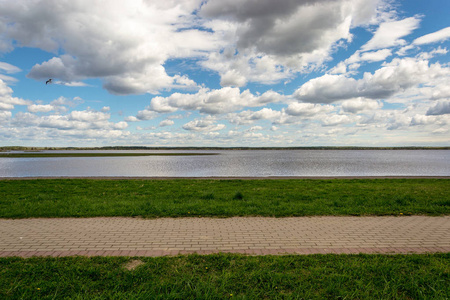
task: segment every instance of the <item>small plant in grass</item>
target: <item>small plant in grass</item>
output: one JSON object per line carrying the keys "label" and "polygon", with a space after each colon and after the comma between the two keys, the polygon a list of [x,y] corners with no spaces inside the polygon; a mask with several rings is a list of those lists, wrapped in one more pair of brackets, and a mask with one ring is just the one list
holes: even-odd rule
{"label": "small plant in grass", "polygon": [[244,198],[243,194],[239,191],[238,192],[237,191],[233,197],[233,200],[243,200]]}
{"label": "small plant in grass", "polygon": [[206,193],[208,194],[204,194],[201,198],[201,199],[206,200],[211,200],[215,199],[215,197],[213,193]]}

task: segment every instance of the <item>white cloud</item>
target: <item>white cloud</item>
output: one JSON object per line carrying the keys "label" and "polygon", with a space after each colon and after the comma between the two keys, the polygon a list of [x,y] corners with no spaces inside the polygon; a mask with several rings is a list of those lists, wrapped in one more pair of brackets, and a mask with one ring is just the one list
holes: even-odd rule
{"label": "white cloud", "polygon": [[17,73],[23,70],[15,66],[5,62],[1,62],[0,60],[0,70],[2,70],[9,74],[13,73]]}
{"label": "white cloud", "polygon": [[13,91],[1,78],[0,81],[0,105],[2,108],[2,110],[10,110],[14,109],[14,105],[28,105],[32,104],[31,101],[26,100],[12,96],[13,92]]}
{"label": "white cloud", "polygon": [[431,64],[426,60],[417,60],[412,58],[396,59],[372,73],[365,73],[362,79],[355,79],[341,75],[335,75],[327,74],[321,77],[314,78],[303,85],[294,93],[294,96],[301,101],[317,103],[329,103],[341,100],[347,100],[353,98],[361,97],[373,99],[381,99],[386,98],[420,84],[426,84],[432,86],[434,79],[449,80],[450,72],[450,68],[440,65],[439,63]]}
{"label": "white cloud", "polygon": [[342,103],[342,107],[345,112],[356,113],[362,112],[365,111],[370,111],[378,109],[382,107],[382,103],[378,101],[369,99],[359,98],[355,98],[357,99],[353,99],[347,100]]}
{"label": "white cloud", "polygon": [[138,122],[139,120],[137,117],[133,116],[129,116],[125,118],[125,121],[128,122]]}
{"label": "white cloud", "polygon": [[113,125],[114,130],[115,129],[122,130],[127,128],[128,127],[128,123],[123,121],[116,123]]}
{"label": "white cloud", "polygon": [[284,96],[270,90],[260,95],[255,96],[248,90],[241,92],[239,88],[227,87],[215,90],[212,90],[205,88],[200,89],[196,94],[190,94],[174,93],[167,97],[154,97],[146,110],[162,113],[173,112],[179,109],[188,110],[197,110],[202,113],[213,114],[219,114],[226,113],[238,110],[244,107],[254,107],[266,105],[266,104],[279,102],[283,100]]}
{"label": "white cloud", "polygon": [[446,125],[450,124],[450,115],[446,114],[444,115],[416,115],[412,118],[411,123],[412,126],[423,125],[440,125],[438,126]]}
{"label": "white cloud", "polygon": [[185,124],[182,128],[186,130],[193,131],[206,131],[204,132],[218,131],[224,129],[226,126],[223,124],[216,124],[216,120],[212,117],[207,117],[203,119],[196,119]]}
{"label": "white cloud", "polygon": [[49,112],[53,110],[54,110],[54,106],[50,105],[41,105],[33,104],[28,106],[28,111],[34,113],[41,112],[45,112],[43,113]]}
{"label": "white cloud", "polygon": [[347,72],[347,64],[345,62],[341,61],[334,67],[328,72],[331,74],[343,74]]}
{"label": "white cloud", "polygon": [[433,50],[428,52],[424,52],[420,53],[417,57],[421,59],[425,59],[428,60],[438,55],[444,55],[448,53],[448,51],[446,48],[442,48],[438,47],[437,49],[433,49]]}
{"label": "white cloud", "polygon": [[241,125],[246,124],[250,124],[256,121],[263,120],[272,120],[272,121],[281,117],[283,113],[279,111],[273,110],[269,108],[264,108],[258,111],[252,111],[248,110],[238,113],[233,113],[228,115],[228,119],[230,123]]}
{"label": "white cloud", "polygon": [[419,27],[420,19],[418,16],[408,18],[398,21],[394,21],[382,23],[377,30],[371,40],[361,47],[361,51],[377,50],[375,49],[387,48],[395,46],[403,46],[406,42],[400,38],[409,35],[413,31]]}
{"label": "white cloud", "polygon": [[392,53],[390,49],[383,49],[376,51],[364,52],[358,51],[349,58],[349,59],[345,60],[345,63],[350,64],[366,61],[367,62],[374,62],[387,60],[385,59],[393,54]]}
{"label": "white cloud", "polygon": [[95,77],[103,79],[105,88],[112,93],[123,94],[155,93],[161,89],[192,87],[196,85],[183,75],[168,76],[163,66],[166,59],[181,57],[203,57],[206,51],[212,51],[220,48],[223,42],[214,33],[189,28],[196,24],[196,17],[192,14],[201,4],[200,0],[174,2],[173,5],[161,5],[160,1],[108,1],[108,5],[98,0],[91,1],[77,0],[55,4],[50,0],[36,1],[18,0],[3,6],[0,12],[0,28],[4,28],[1,46],[10,50],[15,40],[19,46],[34,47],[55,53],[61,50],[66,53],[34,66],[27,76],[40,80],[55,78],[70,85],[80,85],[79,80]]}
{"label": "white cloud", "polygon": [[72,111],[68,116],[69,120],[73,120],[83,122],[91,122],[104,121],[109,119],[110,118],[110,114],[101,112],[93,111]]}
{"label": "white cloud", "polygon": [[368,23],[377,12],[373,4],[381,1],[329,1],[325,0],[313,1],[308,0],[300,1],[258,1],[254,0],[228,1],[222,1],[212,0],[203,5],[200,12],[201,16],[214,19],[222,19],[237,24],[236,34],[238,49],[256,48],[257,52],[264,53],[271,55],[288,56],[301,53],[311,53],[316,50],[326,48],[338,40],[350,38],[349,30],[351,23],[352,16],[358,14],[365,5],[364,16],[359,15],[359,23]]}
{"label": "white cloud", "polygon": [[[80,140],[99,139],[103,139],[123,137],[129,135],[129,132],[123,130],[128,127],[127,122],[122,121],[115,123],[109,121],[111,115],[100,112],[87,110],[83,111],[73,111],[66,115],[45,115],[41,116],[28,112],[17,112],[11,119],[11,123],[16,129],[21,131],[24,136],[26,132],[34,137],[32,139],[49,138],[63,142],[68,142],[63,138],[68,137]],[[43,107],[35,107],[37,112],[44,111]]]}
{"label": "white cloud", "polygon": [[237,70],[230,70],[221,76],[221,80],[220,82],[221,86],[225,87],[232,86],[241,87],[246,85],[247,84],[247,80],[245,76],[241,75]]}
{"label": "white cloud", "polygon": [[[153,111],[145,110],[141,110],[141,112],[140,110],[136,116],[136,119],[141,120],[150,120],[156,118],[158,115],[159,114]],[[133,121],[135,120],[134,117],[130,117],[125,121]]]}
{"label": "white cloud", "polygon": [[170,126],[174,124],[174,122],[175,121],[171,120],[165,119],[167,120],[164,120],[159,123],[159,127],[161,127]]}
{"label": "white cloud", "polygon": [[206,61],[201,65],[219,72],[222,86],[243,86],[248,82],[256,82],[270,84],[292,78],[295,73],[304,72],[318,67],[325,61],[329,59],[334,47],[341,43],[351,41],[350,27],[374,23],[384,5],[384,1],[375,0],[333,1],[324,0],[316,1],[257,1],[253,0],[235,1],[220,1],[212,0],[203,5],[199,15],[212,20],[204,24],[217,33],[223,35],[231,46],[227,48],[221,53],[211,53]]}
{"label": "white cloud", "polygon": [[418,38],[413,41],[413,44],[418,45],[428,44],[432,43],[441,42],[450,39],[450,27],[446,27],[438,31],[422,36]]}
{"label": "white cloud", "polygon": [[0,120],[7,120],[11,118],[12,117],[12,113],[9,111],[4,111],[0,110]]}
{"label": "white cloud", "polygon": [[8,103],[4,103],[0,102],[0,110],[10,110],[14,109],[14,105]]}
{"label": "white cloud", "polygon": [[308,103],[291,103],[285,110],[288,115],[295,116],[309,117],[312,116],[322,113],[328,113],[334,110],[334,107],[331,105],[324,105]]}
{"label": "white cloud", "polygon": [[253,126],[248,130],[251,131],[259,131],[263,129],[263,127],[259,126]]}
{"label": "white cloud", "polygon": [[351,123],[355,121],[355,119],[350,117],[347,115],[328,115],[323,121],[323,126],[334,126],[338,125]]}
{"label": "white cloud", "polygon": [[[0,13],[0,28],[4,28],[0,48],[10,50],[14,45],[39,48],[53,53],[64,52],[34,66],[27,76],[39,80],[54,78],[62,84],[73,86],[84,86],[82,80],[90,78],[102,78],[104,88],[111,93],[120,95],[150,93],[171,89],[197,89],[197,84],[185,75],[168,75],[164,67],[165,61],[176,58],[207,58],[202,65],[220,73],[222,86],[242,87],[251,82],[272,83],[292,78],[295,73],[316,68],[329,59],[332,52],[340,43],[352,41],[351,27],[377,23],[388,1],[378,0],[331,1],[327,0],[280,1],[230,0],[225,1],[211,0],[206,2],[201,0],[165,1],[171,5],[164,4],[160,1],[128,1],[110,0],[106,6],[102,0],[76,0],[55,5],[52,0],[32,1],[19,0],[9,3]],[[199,30],[202,26],[210,30]]]}

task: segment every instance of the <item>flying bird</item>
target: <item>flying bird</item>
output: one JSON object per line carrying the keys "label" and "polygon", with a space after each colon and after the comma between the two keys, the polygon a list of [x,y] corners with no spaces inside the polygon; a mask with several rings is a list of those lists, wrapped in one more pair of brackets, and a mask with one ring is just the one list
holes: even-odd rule
{"label": "flying bird", "polygon": [[46,86],[48,83],[52,83],[52,79],[51,78],[46,81]]}

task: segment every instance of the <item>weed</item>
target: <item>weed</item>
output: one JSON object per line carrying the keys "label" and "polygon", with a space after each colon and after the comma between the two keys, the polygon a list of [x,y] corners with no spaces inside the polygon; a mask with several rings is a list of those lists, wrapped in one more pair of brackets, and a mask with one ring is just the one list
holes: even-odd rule
{"label": "weed", "polygon": [[239,191],[238,192],[237,191],[233,197],[233,200],[243,200],[244,198],[243,194]]}

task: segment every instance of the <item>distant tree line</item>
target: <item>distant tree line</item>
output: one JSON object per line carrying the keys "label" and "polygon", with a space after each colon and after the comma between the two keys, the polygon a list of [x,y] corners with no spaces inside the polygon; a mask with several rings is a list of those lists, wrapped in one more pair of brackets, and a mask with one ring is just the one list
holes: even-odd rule
{"label": "distant tree line", "polygon": [[39,147],[17,146],[0,146],[0,151],[31,151],[54,150],[450,150],[450,146],[438,147],[409,146],[397,147],[373,147],[351,146],[319,146],[297,147],[159,147],[137,146],[115,146],[93,147]]}

